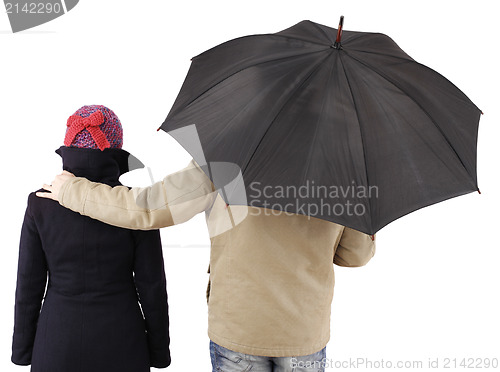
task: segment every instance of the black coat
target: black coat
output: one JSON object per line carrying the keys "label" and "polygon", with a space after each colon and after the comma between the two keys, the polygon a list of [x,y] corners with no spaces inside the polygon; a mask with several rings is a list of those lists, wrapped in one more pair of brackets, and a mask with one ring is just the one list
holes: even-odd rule
{"label": "black coat", "polygon": [[[15,309],[15,321],[11,362],[22,365],[32,364],[32,372],[113,372],[150,372],[150,366],[163,368],[170,364],[167,296],[162,250],[159,231],[135,231],[110,226],[66,209],[54,201],[37,197],[33,192],[29,197],[21,235]],[[56,151],[62,156],[64,169],[83,177],[112,186],[119,185],[118,177],[128,170],[129,153],[116,149],[99,150],[62,147]]]}

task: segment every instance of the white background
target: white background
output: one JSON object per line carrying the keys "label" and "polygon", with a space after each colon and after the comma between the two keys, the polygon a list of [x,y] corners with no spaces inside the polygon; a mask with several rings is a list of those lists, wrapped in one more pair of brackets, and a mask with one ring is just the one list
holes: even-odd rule
{"label": "white background", "polygon": [[[332,310],[332,337],[326,355],[337,362],[364,357],[374,361],[427,361],[439,358],[441,367],[446,358],[500,358],[499,316],[500,248],[498,208],[499,115],[497,55],[498,45],[497,13],[494,1],[278,1],[176,1],[81,0],[74,9],[56,20],[18,34],[11,34],[6,13],[0,12],[0,134],[2,203],[0,255],[2,295],[0,333],[0,371],[26,371],[30,367],[17,367],[10,363],[10,354],[19,235],[28,193],[51,181],[61,169],[60,159],[53,151],[63,143],[66,118],[84,104],[104,104],[116,112],[124,127],[124,148],[150,166],[156,181],[189,163],[189,155],[163,131],[156,132],[171,107],[190,65],[190,58],[226,40],[249,34],[278,32],[306,18],[336,28],[340,14],[345,16],[345,30],[386,32],[413,58],[441,73],[457,85],[486,114],[481,118],[478,146],[478,179],[482,195],[473,193],[420,210],[387,226],[377,235],[377,254],[368,266],[358,269],[336,268],[336,284]],[[172,364],[169,371],[210,371],[205,293],[209,255],[209,241],[203,214],[188,222],[162,231],[170,305]],[[121,180],[130,186],[144,186],[151,183],[146,171],[137,171]]]}

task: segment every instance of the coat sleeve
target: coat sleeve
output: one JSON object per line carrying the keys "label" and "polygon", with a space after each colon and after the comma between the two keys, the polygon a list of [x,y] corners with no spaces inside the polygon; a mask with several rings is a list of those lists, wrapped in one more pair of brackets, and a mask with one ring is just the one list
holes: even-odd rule
{"label": "coat sleeve", "polygon": [[27,365],[31,364],[32,354],[38,319],[46,286],[47,278],[47,265],[40,238],[32,215],[30,209],[30,202],[28,199],[28,207],[25,214],[21,232],[18,266],[16,294],[15,297],[15,310],[14,329],[11,361],[16,364],[21,365]]}
{"label": "coat sleeve", "polygon": [[59,204],[79,213],[112,225],[124,228],[144,230],[156,229],[184,222],[211,206],[217,194],[212,183],[202,170],[193,160],[188,166],[180,171],[167,176],[163,180],[145,188],[134,188],[130,189],[124,186],[111,187],[103,184],[91,182],[83,178],[74,178],[64,183],[59,194]]}
{"label": "coat sleeve", "polygon": [[150,366],[157,368],[164,368],[170,365],[171,360],[169,348],[170,339],[169,336],[169,323],[166,282],[160,235],[159,230],[153,230],[149,231],[134,231],[134,235],[136,244],[134,267],[134,279],[139,299],[145,320],[148,343],[150,358]]}
{"label": "coat sleeve", "polygon": [[375,241],[368,235],[347,227],[346,226],[335,251],[333,263],[340,266],[351,267],[357,267],[366,265],[375,254]]}

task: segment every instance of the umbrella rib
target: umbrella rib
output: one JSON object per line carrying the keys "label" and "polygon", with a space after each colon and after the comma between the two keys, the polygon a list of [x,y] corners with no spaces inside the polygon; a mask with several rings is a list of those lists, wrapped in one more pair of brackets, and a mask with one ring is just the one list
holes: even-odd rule
{"label": "umbrella rib", "polygon": [[407,54],[408,57],[406,58],[393,55],[385,53],[378,53],[373,51],[369,51],[352,48],[349,48],[349,51],[361,52],[362,53],[372,54],[379,55],[387,57],[390,56],[388,57],[399,59],[409,62],[414,62],[418,63],[408,55]]}
{"label": "umbrella rib", "polygon": [[370,36],[374,34],[379,34],[381,33],[373,32],[362,32],[358,35],[355,38],[354,36],[351,38],[347,38],[347,34],[344,33],[351,32],[358,32],[356,31],[343,31],[344,35],[343,33],[344,40],[343,45],[345,46],[346,44],[356,40],[360,38]]}
{"label": "umbrella rib", "polygon": [[325,44],[318,42],[316,42],[301,38],[297,37],[293,37],[281,34],[264,34],[260,36],[276,36],[288,39],[294,40],[298,40],[303,42],[308,43],[315,45],[319,45],[327,47],[330,47],[330,45],[325,43]]}
{"label": "umbrella rib", "polygon": [[319,25],[315,23],[310,21],[311,23],[314,27],[322,32],[333,45],[334,41],[330,39],[330,37],[322,28],[318,26]]}
{"label": "umbrella rib", "polygon": [[[249,68],[257,66],[270,62],[274,62],[291,58],[299,57],[304,55],[311,54],[319,53],[329,49],[330,48],[312,52],[306,52],[289,56],[268,60],[248,66],[238,70],[231,74],[225,77],[221,80],[213,84],[194,98],[188,103],[183,106],[178,108],[175,112],[168,116],[165,122],[168,120],[172,120],[177,114],[188,107],[192,104],[202,96],[220,84],[234,75],[240,72]],[[175,101],[174,104],[175,106]]]}
{"label": "umbrella rib", "polygon": [[469,171],[447,137],[439,126],[436,122],[427,111],[423,108],[421,104],[419,103],[401,87],[393,81],[370,65],[346,53],[346,55],[365,66],[366,67],[371,70],[390,83],[402,92],[408,97],[421,109],[434,125],[438,130],[441,135],[444,139],[470,177],[474,180],[474,175],[471,175]]}
{"label": "umbrella rib", "polygon": [[[342,60],[342,55],[343,54],[339,53],[339,57],[340,63],[344,72],[344,76],[345,76],[350,93],[353,102],[354,108],[355,113],[356,111],[356,115],[359,131],[361,140],[363,157],[365,171],[366,181],[368,187],[370,186],[368,174],[368,169],[366,159],[364,143],[363,135],[357,108],[356,102],[350,82],[346,72],[344,64]],[[372,217],[371,210],[372,212],[371,198],[368,198],[368,202],[370,221],[370,231],[372,231]]]}
{"label": "umbrella rib", "polygon": [[192,61],[196,60],[206,53],[230,43],[238,41],[242,39],[250,38],[273,37],[277,37],[284,38],[292,40],[297,40],[314,45],[318,45],[323,46],[330,47],[330,45],[301,38],[289,36],[277,33],[266,33],[268,34],[263,34],[249,35],[238,37],[221,43],[213,47],[208,49],[201,53],[191,58]]}
{"label": "umbrella rib", "polygon": [[306,81],[317,72],[319,68],[322,64],[331,54],[334,49],[331,49],[330,53],[324,58],[316,64],[309,74],[305,77],[290,95],[285,102],[282,107],[275,116],[262,136],[255,148],[247,163],[242,171],[242,175],[244,174],[249,165],[253,159],[256,153],[267,133],[271,127],[276,121],[277,118],[281,113],[291,99],[299,90]]}
{"label": "umbrella rib", "polygon": [[[324,93],[321,108],[320,115],[318,115],[318,120],[317,120],[313,138],[307,159],[307,163],[305,169],[304,176],[301,185],[303,185],[307,179],[307,174],[308,174],[311,161],[311,155],[313,151],[317,136],[318,128],[319,127],[318,123],[323,112],[325,106],[326,96]],[[335,64],[333,62],[331,65],[330,72],[326,86],[329,86],[329,83],[331,79]],[[336,60],[335,63],[337,62]]]}
{"label": "umbrella rib", "polygon": [[[465,97],[468,99],[469,103],[479,111],[483,111],[476,106],[473,101],[469,99],[465,93],[452,82],[447,78],[435,70],[417,61],[416,61],[409,56],[408,57],[410,58],[405,58],[387,54],[374,52],[372,51],[367,51],[356,49],[354,49],[350,48],[350,51],[360,52],[362,53],[373,54],[387,57],[388,56],[392,58],[400,59],[408,62],[412,62],[438,75],[445,80]],[[353,59],[355,57],[349,56]]]}

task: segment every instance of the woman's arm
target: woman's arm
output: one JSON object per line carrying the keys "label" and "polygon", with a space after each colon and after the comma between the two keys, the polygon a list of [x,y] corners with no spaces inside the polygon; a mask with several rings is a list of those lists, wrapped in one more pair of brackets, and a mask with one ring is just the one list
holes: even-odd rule
{"label": "woman's arm", "polygon": [[45,292],[47,277],[47,265],[41,242],[36,225],[30,210],[30,199],[35,197],[33,193],[28,200],[28,206],[25,215],[21,233],[19,255],[15,304],[15,311],[14,330],[11,359],[13,363],[20,365],[27,365],[31,364],[31,360],[38,319],[43,298]]}

